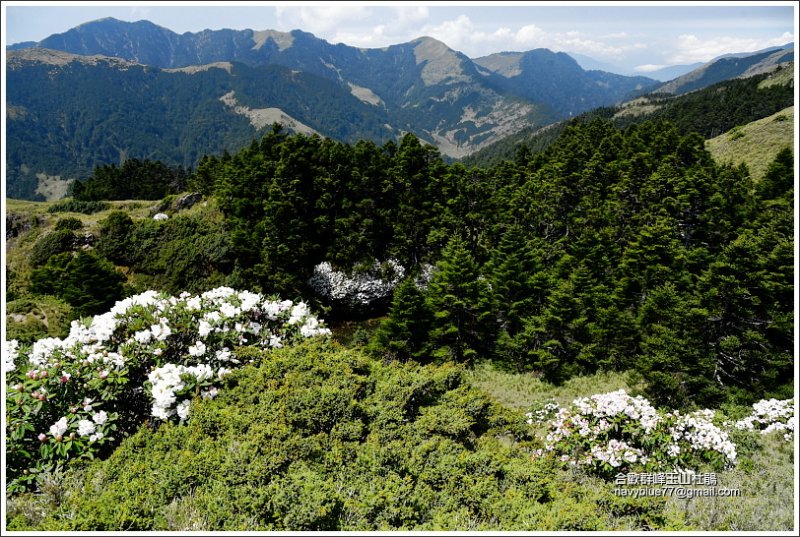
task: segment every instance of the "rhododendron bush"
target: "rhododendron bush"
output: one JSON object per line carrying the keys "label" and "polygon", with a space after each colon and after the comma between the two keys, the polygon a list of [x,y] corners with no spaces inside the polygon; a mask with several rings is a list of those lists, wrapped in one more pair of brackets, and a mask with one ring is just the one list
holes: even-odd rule
{"label": "rhododendron bush", "polygon": [[120,301],[108,312],[83,322],[73,321],[69,335],[64,339],[45,338],[37,341],[30,347],[21,347],[15,340],[4,344],[4,365],[7,387],[7,470],[10,490],[20,489],[33,482],[37,473],[77,457],[91,458],[122,436],[132,432],[148,419],[185,421],[188,417],[191,399],[196,396],[210,398],[216,395],[220,381],[229,371],[243,365],[234,350],[238,347],[278,348],[305,338],[331,334],[303,303],[276,300],[254,293],[221,287],[196,296],[185,293],[176,298],[150,291]]}
{"label": "rhododendron bush", "polygon": [[784,439],[792,442],[796,423],[796,417],[794,407],[794,399],[781,400],[773,399],[768,400],[762,400],[752,405],[753,411],[751,415],[735,423],[736,428],[742,430],[757,430],[764,435],[774,431],[784,431]]}
{"label": "rhododendron bush", "polygon": [[538,422],[545,424],[547,432],[543,454],[548,453],[558,457],[563,463],[583,467],[600,474],[608,476],[627,470],[651,470],[692,469],[706,462],[720,469],[732,466],[736,460],[736,449],[726,433],[713,424],[714,412],[706,409],[682,415],[679,411],[661,412],[640,396],[632,397],[623,390],[613,392],[577,399],[566,409],[550,403],[528,415],[530,424]]}

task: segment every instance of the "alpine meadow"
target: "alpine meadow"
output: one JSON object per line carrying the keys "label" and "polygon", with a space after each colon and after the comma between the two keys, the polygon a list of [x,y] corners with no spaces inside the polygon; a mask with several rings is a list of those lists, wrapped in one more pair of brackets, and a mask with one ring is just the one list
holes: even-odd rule
{"label": "alpine meadow", "polygon": [[[146,20],[128,22],[104,16],[37,41],[7,43],[5,52],[4,445],[4,532],[180,531],[588,531],[796,531],[795,192],[796,73],[791,42],[711,54],[708,61],[605,71],[588,65],[592,58],[539,46],[480,55],[459,52],[433,34],[386,46],[357,47],[299,30],[210,29],[180,33]],[[473,27],[476,43],[497,43],[512,30],[482,33]],[[578,39],[549,30],[570,51]],[[273,9],[280,17],[305,12],[298,6]],[[413,11],[430,17],[443,7]],[[543,8],[515,7],[521,15]]]}

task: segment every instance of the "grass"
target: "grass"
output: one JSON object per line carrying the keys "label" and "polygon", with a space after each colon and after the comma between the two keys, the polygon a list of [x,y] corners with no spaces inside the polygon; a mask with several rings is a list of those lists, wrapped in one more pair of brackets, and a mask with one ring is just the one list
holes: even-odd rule
{"label": "grass", "polygon": [[743,163],[747,166],[754,181],[759,181],[764,175],[770,164],[781,149],[793,146],[794,134],[794,108],[793,105],[770,116],[733,129],[715,138],[706,141],[706,147],[717,162],[737,165]]}
{"label": "grass", "polygon": [[708,531],[788,531],[794,527],[794,479],[795,471],[793,442],[787,442],[779,432],[763,437],[754,433],[743,433],[733,438],[739,449],[739,463],[734,469],[717,473],[718,488],[739,489],[741,497],[697,497],[690,499],[669,498],[665,510],[671,514],[682,518],[692,527]]}
{"label": "grass", "polygon": [[776,85],[788,85],[793,83],[794,66],[794,62],[790,62],[782,64],[782,68],[773,72],[768,78],[759,83],[758,88],[761,89]]}
{"label": "grass", "polygon": [[533,373],[512,373],[501,371],[488,362],[481,362],[468,372],[470,383],[488,393],[504,406],[519,409],[526,409],[535,404],[553,399],[564,407],[576,398],[623,389],[629,392],[641,387],[629,383],[628,374],[617,372],[599,372],[592,375],[573,377],[559,386],[548,383]]}

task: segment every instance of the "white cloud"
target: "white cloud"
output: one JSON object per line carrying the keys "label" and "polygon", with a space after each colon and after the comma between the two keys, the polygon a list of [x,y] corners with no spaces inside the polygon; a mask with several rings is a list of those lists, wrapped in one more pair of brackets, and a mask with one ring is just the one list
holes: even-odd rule
{"label": "white cloud", "polygon": [[639,72],[651,72],[659,70],[670,66],[666,64],[644,64],[642,65],[638,65],[633,68],[634,71]]}
{"label": "white cloud", "polygon": [[130,8],[130,14],[131,18],[144,19],[148,17],[152,12],[151,8],[142,6],[135,6]]}
{"label": "white cloud", "polygon": [[[438,25],[422,27],[422,33],[440,40],[452,48],[459,50],[473,57],[488,54],[487,50],[495,51],[502,50],[524,51],[536,48],[548,48],[555,51],[577,52],[599,58],[613,59],[618,58],[627,51],[640,49],[647,46],[639,43],[629,45],[621,43],[609,44],[601,38],[590,38],[580,31],[548,32],[535,24],[528,24],[515,29],[503,26],[490,31],[478,28],[468,16],[461,15],[454,19],[445,21]],[[619,40],[622,36],[617,34],[612,38]]]}
{"label": "white cloud", "polygon": [[365,21],[373,15],[368,7],[350,4],[329,4],[315,7],[275,6],[277,19],[282,27],[286,28],[290,27],[297,28],[316,34],[322,34],[337,27],[349,25],[357,21]]}
{"label": "white cloud", "polygon": [[429,18],[429,10],[427,6],[395,6],[393,9],[397,18],[392,22],[403,28],[410,24],[416,24]]}
{"label": "white cloud", "polygon": [[685,64],[697,62],[707,62],[718,56],[728,53],[737,52],[750,52],[770,47],[783,45],[794,40],[793,34],[786,32],[780,36],[770,39],[743,38],[726,36],[709,39],[701,39],[692,34],[683,34],[678,37],[677,50],[668,60],[674,64]]}

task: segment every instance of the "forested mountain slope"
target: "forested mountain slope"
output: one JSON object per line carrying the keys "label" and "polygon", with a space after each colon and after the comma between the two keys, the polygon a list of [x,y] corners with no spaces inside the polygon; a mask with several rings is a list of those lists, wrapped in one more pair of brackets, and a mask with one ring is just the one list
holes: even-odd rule
{"label": "forested mountain slope", "polygon": [[[775,67],[772,71],[741,79],[729,80],[683,95],[674,96],[661,93],[648,94],[623,103],[619,106],[598,108],[576,117],[575,121],[584,122],[598,117],[610,119],[620,128],[655,119],[665,119],[675,124],[682,133],[697,132],[706,138],[713,138],[735,127],[764,118],[794,104],[793,62]],[[541,151],[554,141],[569,123],[564,121],[545,127],[533,127],[522,130],[461,160],[467,165],[488,165],[514,158],[517,152],[534,153]]]}
{"label": "forested mountain slope", "polygon": [[134,23],[105,19],[88,23],[30,46],[9,49],[9,98],[9,195],[38,200],[64,192],[58,182],[86,176],[95,165],[121,163],[126,158],[157,158],[170,165],[194,166],[202,154],[234,149],[263,134],[261,127],[272,119],[297,132],[316,132],[343,142],[366,138],[380,144],[410,131],[451,158],[462,157],[523,128],[544,125],[599,105],[613,104],[654,80],[583,70],[567,56],[542,49],[523,54],[523,76],[510,79],[489,70],[438,40],[426,37],[379,49],[362,49],[341,44],[334,45],[305,32],[211,30],[180,35],[144,20]]}

